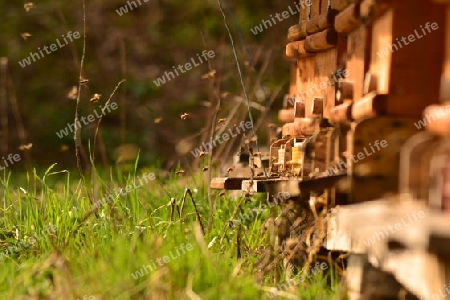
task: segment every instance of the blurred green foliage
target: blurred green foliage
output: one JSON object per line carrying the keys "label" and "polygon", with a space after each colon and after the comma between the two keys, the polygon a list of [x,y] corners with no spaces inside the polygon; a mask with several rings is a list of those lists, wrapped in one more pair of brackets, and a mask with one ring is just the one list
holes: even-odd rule
{"label": "blurred green foliage", "polygon": [[[210,80],[201,78],[208,70],[208,65],[204,63],[158,87],[152,81],[179,64],[185,64],[204,50],[212,50],[217,54],[210,62],[215,70],[220,93],[227,92],[232,96],[223,101],[218,117],[226,117],[231,108],[236,105],[235,96],[243,96],[228,36],[216,1],[187,1],[171,0],[149,1],[121,16],[115,11],[128,3],[123,0],[86,0],[86,56],[83,74],[89,81],[81,91],[80,116],[86,116],[105,102],[119,81],[126,79],[113,98],[119,105],[119,109],[105,116],[100,126],[102,136],[95,151],[105,165],[118,163],[117,146],[131,143],[140,149],[141,162],[147,164],[162,159],[164,166],[174,166],[179,160],[190,161],[193,156],[175,150],[180,140],[201,130],[212,113],[216,101]],[[0,79],[0,90],[6,91],[7,97],[0,100],[7,108],[0,111],[0,119],[9,119],[8,126],[0,128],[1,143],[7,143],[9,153],[25,142],[33,144],[31,155],[35,164],[46,165],[56,162],[67,168],[75,166],[73,137],[58,138],[56,132],[73,123],[76,101],[67,97],[73,86],[77,86],[83,43],[81,38],[51,53],[23,68],[17,63],[44,46],[52,44],[70,31],[83,33],[83,12],[81,0],[71,1],[46,0],[33,3],[33,7],[27,12],[21,1],[3,1],[0,5],[0,56],[8,59],[7,69],[2,68],[0,78],[10,77],[13,86]],[[241,63],[244,68],[244,75],[250,98],[264,106],[264,100],[254,97],[260,88],[259,82],[267,95],[271,95],[281,84],[284,88],[276,97],[275,106],[279,107],[288,87],[289,64],[283,57],[287,28],[298,20],[295,15],[255,36],[249,30],[271,14],[285,10],[292,2],[224,0],[222,4],[226,9]],[[17,98],[27,137],[25,141],[19,138],[11,100],[13,93]],[[82,140],[86,153],[94,135],[95,122],[82,127]],[[196,136],[187,143],[192,150],[201,144],[201,136]],[[89,100],[94,93],[102,94],[100,103],[92,105]],[[192,117],[183,123],[178,115],[186,111]],[[155,123],[155,118],[163,118],[159,124]],[[21,37],[25,33],[32,35],[27,38]],[[250,65],[255,67],[255,73],[251,71]],[[260,114],[256,109],[253,114]]]}

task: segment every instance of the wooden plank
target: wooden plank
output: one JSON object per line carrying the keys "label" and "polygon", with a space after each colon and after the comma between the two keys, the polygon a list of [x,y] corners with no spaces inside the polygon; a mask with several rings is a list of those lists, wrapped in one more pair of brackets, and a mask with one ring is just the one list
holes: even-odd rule
{"label": "wooden plank", "polygon": [[289,27],[288,32],[288,40],[291,41],[296,41],[304,39],[308,34],[306,29],[307,23],[307,21],[303,21],[300,23]]}
{"label": "wooden plank", "polygon": [[305,50],[309,52],[316,52],[325,50],[333,47],[337,45],[337,41],[338,37],[337,32],[333,29],[327,29],[323,31],[312,35],[311,35],[306,38],[305,45]]}
{"label": "wooden plank", "polygon": [[439,136],[450,136],[450,102],[447,103],[447,105],[432,105],[427,107],[424,111],[423,115],[425,120],[427,120],[426,125],[427,131]]}
{"label": "wooden plank", "polygon": [[320,14],[326,13],[329,8],[328,5],[328,0],[321,0],[321,3]]}
{"label": "wooden plank", "polygon": [[310,20],[320,15],[320,11],[321,5],[320,0],[312,0],[311,11]]}
{"label": "wooden plank", "polygon": [[350,5],[358,1],[356,0],[331,0],[331,8],[336,10],[341,11]]}
{"label": "wooden plank", "polygon": [[445,55],[444,68],[441,83],[440,93],[440,97],[441,101],[445,102],[446,101],[450,101],[450,0],[449,4],[446,9],[446,16],[445,35],[446,39],[445,44]]}
{"label": "wooden plank", "polygon": [[240,190],[242,181],[249,178],[230,178],[224,177],[226,178],[213,178],[211,182],[210,186],[212,189],[216,189],[223,190],[221,189],[230,190]]}
{"label": "wooden plank", "polygon": [[386,113],[386,108],[388,99],[387,95],[376,94],[376,92],[372,92],[361,99],[355,102],[351,109],[351,116],[353,120],[357,120],[374,117],[378,115]]}
{"label": "wooden plank", "polygon": [[[296,61],[292,61],[290,65],[290,78],[289,95],[290,97],[294,97],[296,90],[296,77],[297,61],[295,60]],[[287,108],[285,105],[284,108]]]}
{"label": "wooden plank", "polygon": [[[299,18],[300,17],[299,23],[303,23],[301,22],[306,21],[308,20],[308,16],[309,6],[307,5],[301,5],[300,10]],[[307,2],[306,4],[308,4]]]}
{"label": "wooden plank", "polygon": [[392,5],[395,0],[364,0],[360,2],[360,14],[361,18],[365,18],[365,19],[369,18],[373,20],[384,14],[388,9],[392,7]]}
{"label": "wooden plank", "polygon": [[330,110],[329,119],[332,124],[345,123],[346,123],[352,120],[351,117],[351,112],[352,102],[347,102],[340,105],[336,106]]}
{"label": "wooden plank", "polygon": [[292,42],[286,45],[286,56],[289,58],[295,58],[308,57],[313,55],[315,54],[306,51],[305,46],[305,40],[300,41]]}
{"label": "wooden plank", "polygon": [[351,31],[355,28],[361,23],[360,16],[360,7],[358,2],[357,4],[353,4],[345,9],[335,17],[335,21],[334,26],[336,31],[342,33],[346,33]]}
{"label": "wooden plank", "polygon": [[[315,97],[323,98],[323,102],[324,110],[323,117],[329,118],[331,110],[336,104],[335,98],[336,86],[335,78],[330,79],[330,75],[336,71],[337,61],[337,52],[336,47],[328,50],[317,53],[317,57],[315,63],[316,77],[315,84],[320,88],[320,92],[316,93]],[[339,80],[339,75],[335,77]]]}
{"label": "wooden plank", "polygon": [[313,34],[321,31],[327,28],[333,27],[335,18],[338,12],[337,10],[330,10],[314,17],[309,21],[307,22],[306,26],[306,30],[308,34]]}
{"label": "wooden plank", "polygon": [[[445,30],[425,30],[425,23],[436,24],[442,29],[445,25],[445,12],[440,5],[434,5],[428,0],[395,0],[392,5],[392,21],[382,25],[376,36],[376,29],[374,24],[374,34],[372,38],[373,42],[377,40],[379,44],[377,50],[372,52],[372,58],[378,62],[378,72],[371,72],[377,76],[378,83],[377,88],[380,93],[390,93],[387,109],[388,114],[400,116],[420,117],[425,107],[431,104],[438,102],[444,55]],[[416,36],[414,41],[402,46],[400,40],[412,37]],[[387,58],[382,55],[383,49],[388,52]],[[395,48],[391,43],[398,45]]]}
{"label": "wooden plank", "polygon": [[305,103],[306,117],[309,117],[312,105],[311,106],[312,98],[314,96],[312,87],[311,87],[314,82],[315,74],[315,70],[314,65],[315,61],[315,57],[308,57],[306,58],[299,59],[297,63],[298,67],[297,72],[297,95],[300,101],[306,102]]}
{"label": "wooden plank", "polygon": [[282,109],[278,111],[278,120],[283,123],[290,123],[294,121],[294,109],[290,108],[292,109]]}
{"label": "wooden plank", "polygon": [[367,49],[366,44],[366,40],[368,39],[367,34],[368,29],[364,26],[360,26],[355,30],[351,32],[347,35],[347,59],[345,68],[346,68],[348,75],[346,80],[353,83],[353,96],[351,100],[356,101],[363,96],[363,85],[365,76],[366,62],[366,53]]}

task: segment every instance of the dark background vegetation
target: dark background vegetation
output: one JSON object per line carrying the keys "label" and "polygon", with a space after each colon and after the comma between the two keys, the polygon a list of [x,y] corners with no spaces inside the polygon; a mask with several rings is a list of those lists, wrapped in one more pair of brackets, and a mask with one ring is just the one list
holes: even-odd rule
{"label": "dark background vegetation", "polygon": [[[139,148],[141,164],[158,164],[172,168],[180,161],[184,164],[194,165],[190,151],[209,139],[211,118],[219,94],[222,102],[217,118],[233,118],[229,123],[230,128],[242,120],[249,120],[228,35],[216,1],[212,0],[151,0],[121,17],[115,11],[128,2],[124,0],[86,0],[86,55],[83,77],[90,80],[81,93],[80,116],[86,116],[105,102],[119,81],[127,79],[112,98],[120,107],[103,118],[98,144],[95,150],[98,162],[106,166],[131,161]],[[18,63],[39,47],[48,46],[69,31],[83,33],[83,12],[81,0],[67,1],[46,0],[33,2],[35,6],[27,13],[21,1],[1,1],[0,6],[0,57],[8,58],[8,65],[0,68],[0,128],[1,154],[18,153],[25,157],[19,147],[32,142],[32,148],[27,152],[34,166],[46,166],[56,162],[61,167],[76,167],[72,134],[60,140],[55,133],[73,122],[76,100],[68,98],[68,94],[78,81],[83,42],[81,38],[23,68]],[[266,123],[276,121],[276,108],[280,108],[283,96],[288,90],[289,62],[283,57],[287,28],[298,21],[298,15],[293,16],[255,36],[249,30],[273,13],[285,11],[292,1],[255,1],[221,0],[228,16],[252,105],[252,113],[255,117],[261,114],[270,99],[274,103]],[[210,67],[216,71],[215,75],[206,79],[201,77],[210,71],[208,64],[203,64],[159,87],[152,82],[174,66],[188,62],[204,49],[216,52]],[[93,139],[96,122],[82,128],[83,147],[87,153]],[[102,95],[101,101],[93,105],[89,100],[95,92]],[[232,150],[219,151],[219,156],[229,156]],[[186,112],[190,115],[186,121],[180,120],[180,115]],[[14,167],[25,169],[27,164],[20,163]],[[265,122],[258,132],[266,132]],[[23,39],[22,33],[30,33],[30,37]],[[238,108],[234,116],[229,116],[234,108]]]}

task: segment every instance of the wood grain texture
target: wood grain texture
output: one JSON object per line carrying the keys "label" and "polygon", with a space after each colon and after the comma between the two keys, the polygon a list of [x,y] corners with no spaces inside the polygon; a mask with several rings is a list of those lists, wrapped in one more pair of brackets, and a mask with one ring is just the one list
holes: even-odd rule
{"label": "wood grain texture", "polygon": [[353,4],[345,9],[335,17],[334,27],[337,32],[342,33],[346,33],[351,31],[361,24],[360,15],[360,7],[358,2],[357,4]]}
{"label": "wood grain texture", "polygon": [[292,42],[286,45],[286,56],[289,58],[295,58],[297,59],[303,57],[308,57],[313,55],[315,54],[306,51],[305,46],[305,40],[301,40],[303,41],[298,41]]}
{"label": "wood grain texture", "polygon": [[333,27],[335,18],[338,12],[337,10],[329,10],[329,11],[314,17],[309,21],[307,22],[306,26],[306,30],[308,34],[313,34],[321,31],[327,28]]}
{"label": "wood grain texture", "polygon": [[308,52],[316,52],[328,49],[333,47],[337,45],[337,41],[338,37],[337,32],[333,29],[327,29],[323,31],[309,36],[308,36],[305,41],[305,50]]}

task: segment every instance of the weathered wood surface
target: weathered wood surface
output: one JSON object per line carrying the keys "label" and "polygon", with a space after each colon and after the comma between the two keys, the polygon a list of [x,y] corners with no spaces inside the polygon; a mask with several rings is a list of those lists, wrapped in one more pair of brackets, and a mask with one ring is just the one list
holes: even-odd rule
{"label": "weathered wood surface", "polygon": [[[417,296],[422,297],[428,297],[438,292],[447,282],[444,276],[443,267],[450,265],[449,261],[444,263],[429,251],[429,244],[430,236],[434,233],[444,234],[445,241],[450,241],[450,223],[447,215],[430,210],[424,203],[416,200],[402,200],[394,198],[388,200],[378,200],[350,206],[340,206],[333,210],[328,221],[326,248],[332,250],[350,251],[361,254],[367,254],[371,265],[393,274],[398,281]],[[393,240],[404,246],[404,250],[394,250],[388,249]]]}

